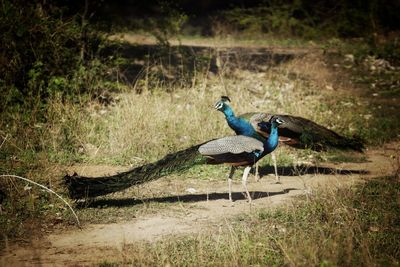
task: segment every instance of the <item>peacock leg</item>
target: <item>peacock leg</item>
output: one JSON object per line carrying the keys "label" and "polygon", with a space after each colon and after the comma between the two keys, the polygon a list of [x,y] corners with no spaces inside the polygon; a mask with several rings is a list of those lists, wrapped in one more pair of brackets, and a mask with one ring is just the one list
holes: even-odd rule
{"label": "peacock leg", "polygon": [[259,167],[258,163],[259,162],[255,163],[255,170],[254,177],[255,175],[255,180],[257,183],[260,179],[259,171]]}
{"label": "peacock leg", "polygon": [[229,199],[232,203],[232,178],[236,169],[236,167],[232,166],[231,167],[230,172],[228,176],[228,185],[229,195]]}
{"label": "peacock leg", "polygon": [[276,156],[274,151],[273,153],[272,151],[271,156],[273,162],[275,174],[276,182],[278,184],[282,183],[280,181],[280,178],[278,174],[277,167],[277,161]]}
{"label": "peacock leg", "polygon": [[246,193],[249,203],[252,201],[250,194],[247,188],[247,180],[249,173],[251,169],[251,167],[249,166],[244,169],[244,171],[242,181],[242,183],[245,189]]}

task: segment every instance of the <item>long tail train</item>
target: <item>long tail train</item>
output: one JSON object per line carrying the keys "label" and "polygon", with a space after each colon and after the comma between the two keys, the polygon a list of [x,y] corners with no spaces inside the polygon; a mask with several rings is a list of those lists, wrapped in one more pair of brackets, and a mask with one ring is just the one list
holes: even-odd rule
{"label": "long tail train", "polygon": [[[128,171],[109,176],[97,177],[86,177],[77,175],[65,176],[64,181],[69,192],[69,196],[74,199],[78,199],[98,196],[120,191],[132,186],[148,182],[170,174],[186,170],[197,164],[221,164],[225,163],[237,166],[249,166],[253,164],[276,147],[268,148],[269,142],[265,143],[267,150],[264,150],[264,143],[251,137],[241,136],[228,136],[222,138],[211,140],[205,143],[198,145],[167,155],[159,161],[141,166]],[[278,139],[277,133],[274,137],[277,145]]]}
{"label": "long tail train", "polygon": [[184,150],[175,153],[169,154],[160,160],[156,162],[137,167],[131,170],[110,176],[96,177],[86,177],[75,174],[71,176],[67,174],[64,178],[64,182],[66,185],[69,192],[69,196],[73,199],[79,199],[99,196],[123,190],[132,186],[142,184],[169,174],[185,170],[196,164],[204,163],[207,160],[197,152],[200,145],[196,145]]}

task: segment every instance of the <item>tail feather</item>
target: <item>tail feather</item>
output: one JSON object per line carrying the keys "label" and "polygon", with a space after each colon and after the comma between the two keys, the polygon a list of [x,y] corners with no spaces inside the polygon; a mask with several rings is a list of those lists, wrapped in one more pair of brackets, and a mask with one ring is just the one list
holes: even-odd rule
{"label": "tail feather", "polygon": [[317,151],[324,151],[333,148],[344,150],[353,150],[361,152],[365,149],[363,140],[357,137],[349,138],[343,136],[329,129],[310,120],[300,117],[288,115],[261,113],[251,113],[247,113],[240,115],[240,117],[249,120],[257,132],[267,137],[269,133],[259,128],[258,123],[254,123],[253,119],[266,121],[270,121],[272,117],[278,117],[285,122],[278,127],[280,141],[289,146],[300,149],[308,148]]}
{"label": "tail feather", "polygon": [[308,135],[304,133],[299,137],[300,142],[297,143],[287,144],[296,148],[308,148],[317,151],[325,151],[331,149],[348,150],[352,150],[357,151],[362,153],[365,148],[364,143],[362,139],[356,137],[350,138],[345,137],[333,132],[332,131],[332,135],[328,136],[326,135],[321,137],[314,134]]}
{"label": "tail feather", "polygon": [[363,152],[364,148],[365,150],[364,141],[360,138],[355,136],[352,138],[348,138],[341,136],[341,138],[337,145],[336,144],[336,148],[345,149],[349,149],[354,150],[359,152]]}
{"label": "tail feather", "polygon": [[291,146],[302,148],[308,148],[319,151],[322,150],[326,150],[330,148],[345,150],[349,149],[362,152],[364,148],[363,141],[358,137],[348,138],[340,135],[334,131],[307,119],[300,117],[285,115],[274,115],[279,116],[286,122],[279,128],[279,136],[286,136],[299,141]]}
{"label": "tail feather", "polygon": [[97,177],[86,177],[75,174],[71,176],[67,175],[63,178],[69,192],[69,196],[73,199],[79,199],[104,195],[123,190],[132,186],[144,183],[163,177],[163,176],[188,169],[194,165],[204,163],[206,159],[197,152],[200,145],[196,145],[184,150],[174,153],[166,155],[164,158],[156,162],[140,166],[128,171],[109,176]]}

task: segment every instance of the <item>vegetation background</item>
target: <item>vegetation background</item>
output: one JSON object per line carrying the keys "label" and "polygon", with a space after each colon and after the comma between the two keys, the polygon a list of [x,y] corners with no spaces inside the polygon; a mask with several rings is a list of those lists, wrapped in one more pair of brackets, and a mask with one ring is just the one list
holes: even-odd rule
{"label": "vegetation background", "polygon": [[[183,0],[177,1],[122,1],[91,1],[1,0],[0,13],[0,173],[23,176],[61,191],[60,181],[66,166],[78,163],[134,166],[157,159],[165,154],[230,132],[218,116],[210,116],[211,106],[220,95],[230,95],[238,113],[257,110],[305,116],[347,136],[359,135],[371,147],[398,140],[400,125],[398,100],[400,93],[400,2],[395,0],[339,1],[306,0],[200,1]],[[265,247],[256,255],[249,249],[245,257],[234,258],[233,265],[264,264],[291,264],[290,259],[301,265],[399,265],[399,201],[388,208],[383,202],[363,198],[359,192],[382,196],[381,200],[399,196],[399,172],[351,192],[343,191],[331,202],[318,198],[313,203],[307,202],[297,210],[282,214],[263,212],[256,219],[255,227],[231,237],[251,247],[259,243],[272,242],[275,247]],[[3,177],[0,181],[0,240],[15,239],[45,225],[71,222],[66,209],[51,196],[20,181]],[[315,243],[322,242],[315,229],[328,233],[333,248],[355,241],[353,248],[330,254],[333,249],[320,250],[306,258],[304,251],[291,250],[305,240],[298,233],[305,230]],[[301,152],[283,149],[279,156],[280,165],[285,165],[311,158],[316,161],[347,161],[355,159],[336,152],[317,154],[310,151]],[[222,265],[230,257],[233,247],[226,247],[214,254],[210,237],[184,241],[202,248],[206,256],[197,258],[198,262],[207,263],[207,255],[213,255],[211,264]],[[257,234],[271,219],[289,225],[291,221],[311,221],[315,227],[290,226],[289,232],[296,233],[297,239],[281,233],[266,235],[268,240],[260,240]],[[175,245],[187,247],[183,241],[174,241],[158,244],[145,264],[157,262],[155,251],[164,251],[167,256]],[[347,223],[356,222],[348,229],[334,228],[335,220],[331,219],[338,205],[350,207],[338,216]],[[174,255],[166,261],[181,266],[190,261],[189,255]],[[370,227],[380,224],[387,232],[371,233]],[[352,215],[351,210],[356,206],[364,212]],[[200,177],[207,176],[207,171],[197,173]]]}

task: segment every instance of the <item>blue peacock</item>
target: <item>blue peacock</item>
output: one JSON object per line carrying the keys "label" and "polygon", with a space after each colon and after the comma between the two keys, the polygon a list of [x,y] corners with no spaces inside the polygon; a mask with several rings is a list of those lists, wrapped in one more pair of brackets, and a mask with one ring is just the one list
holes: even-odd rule
{"label": "blue peacock", "polygon": [[186,170],[198,164],[228,164],[232,166],[228,180],[229,200],[232,201],[231,185],[233,173],[237,167],[245,167],[242,179],[242,183],[250,203],[251,197],[247,188],[247,178],[252,166],[258,161],[266,155],[272,152],[278,146],[278,126],[284,122],[281,118],[275,117],[271,117],[269,121],[260,120],[256,116],[252,122],[263,131],[270,131],[268,138],[256,133],[253,135],[243,135],[229,136],[208,141],[168,155],[156,162],[137,167],[131,170],[110,176],[96,177],[86,177],[75,174],[71,176],[67,175],[63,178],[69,192],[69,196],[74,199],[80,199],[99,196],[123,190],[129,187],[151,181],[170,174]]}
{"label": "blue peacock", "polygon": [[[348,138],[340,135],[333,131],[310,120],[297,116],[261,113],[252,112],[236,116],[229,104],[230,100],[228,96],[223,96],[215,103],[215,108],[223,113],[230,128],[238,135],[242,135],[252,137],[261,140],[260,136],[265,138],[269,136],[271,130],[268,124],[264,124],[259,122],[269,121],[271,118],[280,119],[281,123],[278,128],[279,142],[295,148],[303,149],[307,148],[316,151],[324,151],[333,148],[344,150],[352,150],[362,152],[364,146],[361,140],[357,138]],[[280,183],[280,178],[278,174],[275,154],[272,151],[271,156],[273,161],[276,179],[276,183]],[[258,175],[258,164],[256,164],[256,178]],[[260,127],[261,124],[266,127]]]}

